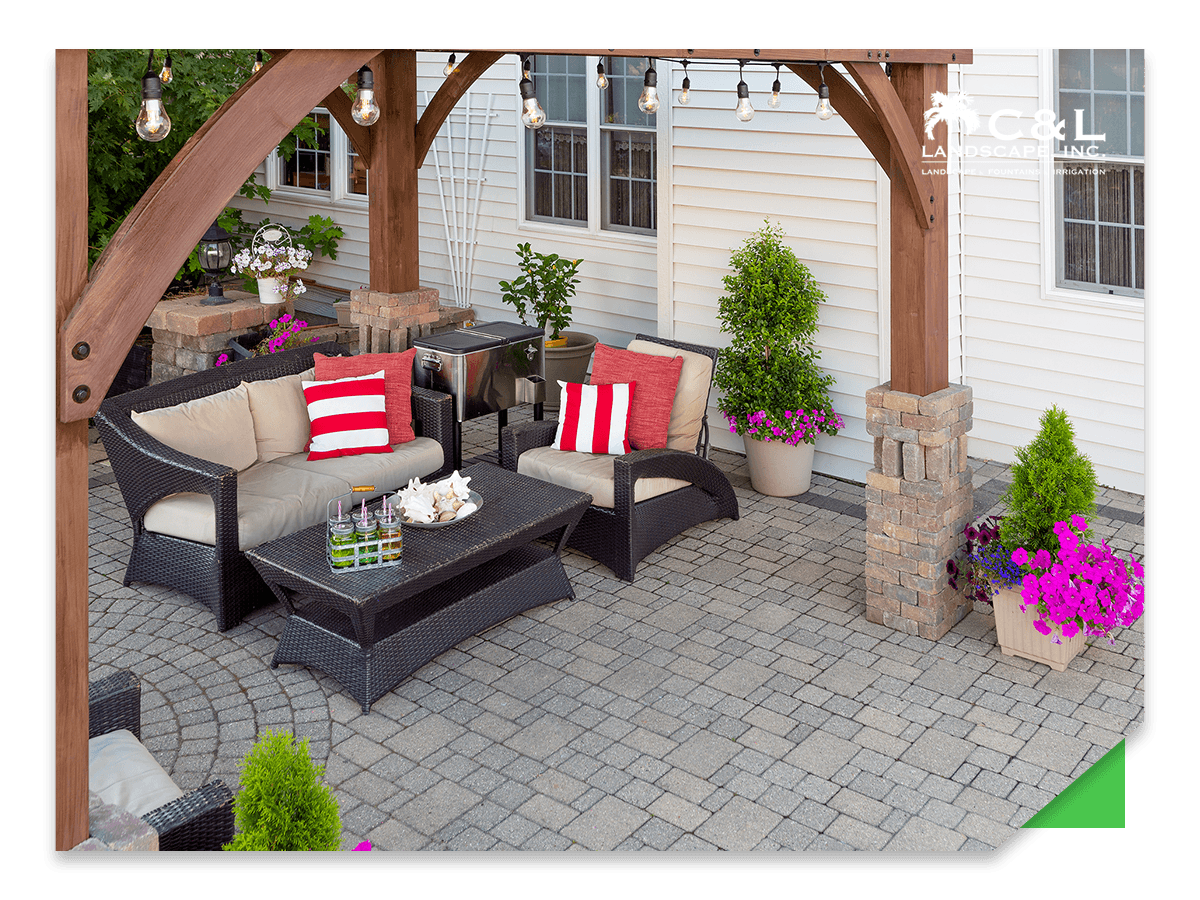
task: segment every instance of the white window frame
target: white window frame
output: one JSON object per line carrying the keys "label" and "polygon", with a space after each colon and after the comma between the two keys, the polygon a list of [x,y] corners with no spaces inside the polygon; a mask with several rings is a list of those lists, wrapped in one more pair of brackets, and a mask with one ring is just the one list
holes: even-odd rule
{"label": "white window frame", "polygon": [[[277,193],[282,198],[294,199],[299,202],[319,200],[331,206],[343,205],[366,206],[368,202],[368,195],[349,192],[350,156],[352,149],[348,137],[330,114],[329,121],[330,155],[330,190],[298,187],[283,183],[280,179],[281,158],[276,147],[266,160],[266,184],[273,194]],[[327,113],[324,107],[316,107],[312,113]]]}
{"label": "white window frame", "polygon": [[[522,233],[547,234],[605,240],[618,244],[632,244],[644,247],[656,247],[665,230],[667,197],[664,186],[669,182],[669,122],[671,102],[670,64],[665,60],[655,60],[662,102],[656,114],[655,140],[656,172],[656,233],[643,233],[603,228],[602,196],[603,182],[601,160],[600,98],[592,76],[588,80],[586,127],[588,179],[588,220],[586,224],[571,225],[529,219],[527,212],[528,206],[529,172],[526,129],[520,120],[521,104],[519,94],[514,90],[513,120],[517,131],[517,230]],[[593,73],[601,57],[587,56],[584,72]],[[522,77],[521,62],[518,58],[514,65],[515,81]]]}
{"label": "white window frame", "polygon": [[[1061,160],[1052,153],[1043,155],[1040,161],[1039,186],[1041,201],[1040,232],[1042,255],[1041,262],[1043,299],[1114,311],[1145,312],[1145,289],[1142,297],[1077,288],[1058,286],[1059,224],[1057,189],[1055,166]],[[1057,110],[1056,48],[1039,50],[1039,109]],[[1089,158],[1078,160],[1088,164],[1094,161],[1107,161],[1116,165],[1145,164],[1145,157],[1135,158],[1116,156],[1103,156],[1093,160]],[[1074,128],[1072,119],[1067,128]]]}

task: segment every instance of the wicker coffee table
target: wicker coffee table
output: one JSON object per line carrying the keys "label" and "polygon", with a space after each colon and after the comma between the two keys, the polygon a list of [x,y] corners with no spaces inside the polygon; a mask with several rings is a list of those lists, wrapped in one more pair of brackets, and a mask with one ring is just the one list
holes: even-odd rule
{"label": "wicker coffee table", "polygon": [[251,549],[245,554],[287,610],[288,617],[271,665],[299,663],[334,676],[364,710],[420,667],[457,643],[526,610],[574,595],[559,556],[571,532],[591,502],[591,496],[480,463],[461,470],[484,500],[480,510],[455,525],[436,529],[404,528],[402,564],[358,571],[331,572],[325,556],[326,526],[317,525]]}

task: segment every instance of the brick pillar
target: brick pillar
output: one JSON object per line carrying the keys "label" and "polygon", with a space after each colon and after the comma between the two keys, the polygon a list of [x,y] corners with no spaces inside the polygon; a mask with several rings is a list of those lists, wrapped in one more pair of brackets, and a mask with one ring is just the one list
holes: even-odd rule
{"label": "brick pillar", "polygon": [[359,327],[359,353],[400,352],[410,348],[413,339],[429,335],[441,318],[439,292],[434,288],[422,287],[417,290],[398,293],[387,293],[363,289],[350,291],[350,322]]}
{"label": "brick pillar", "polygon": [[874,439],[874,467],[866,475],[866,616],[869,621],[936,641],[970,610],[964,598],[949,586],[945,565],[962,541],[961,534],[973,511],[973,483],[967,455],[967,433],[972,426],[972,388],[957,384],[924,396],[891,390],[889,382],[866,391],[866,429]]}
{"label": "brick pillar", "polygon": [[233,302],[207,307],[202,303],[207,294],[167,298],[158,303],[146,324],[152,329],[153,340],[151,384],[156,384],[172,378],[212,368],[218,355],[228,351],[229,339],[260,328],[288,309],[286,304],[262,304],[254,294],[226,288],[225,295]]}

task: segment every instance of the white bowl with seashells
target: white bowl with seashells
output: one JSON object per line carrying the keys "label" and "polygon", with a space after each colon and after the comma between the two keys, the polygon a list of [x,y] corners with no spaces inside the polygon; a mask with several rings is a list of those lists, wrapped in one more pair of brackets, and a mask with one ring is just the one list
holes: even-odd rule
{"label": "white bowl with seashells", "polygon": [[470,477],[463,478],[457,470],[448,477],[433,483],[422,483],[419,478],[412,478],[407,487],[397,493],[392,504],[399,512],[404,525],[421,528],[438,528],[448,526],[467,518],[481,507],[483,502],[481,495],[469,488]]}

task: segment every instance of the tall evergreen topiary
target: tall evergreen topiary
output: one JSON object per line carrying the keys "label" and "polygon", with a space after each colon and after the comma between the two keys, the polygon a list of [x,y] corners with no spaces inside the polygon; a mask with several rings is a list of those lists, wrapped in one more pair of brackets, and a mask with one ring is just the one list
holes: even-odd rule
{"label": "tall evergreen topiary", "polygon": [[1094,513],[1097,483],[1093,465],[1087,456],[1079,452],[1074,443],[1074,429],[1063,410],[1053,406],[1044,412],[1040,420],[1040,431],[1031,443],[1015,450],[1017,461],[1011,467],[1013,481],[1001,499],[1008,508],[1001,523],[1000,538],[1002,545],[1010,551],[1022,546],[1031,554],[1042,548],[1054,555],[1060,545],[1053,528],[1057,522],[1070,520],[1072,515],[1080,515],[1090,521]]}
{"label": "tall evergreen topiary", "polygon": [[232,802],[238,834],[222,849],[236,851],[274,851],[339,850],[341,842],[341,826],[339,808],[331,789],[322,781],[323,767],[312,762],[306,737],[297,744],[290,733],[266,730],[261,734],[242,764],[240,790]]}

